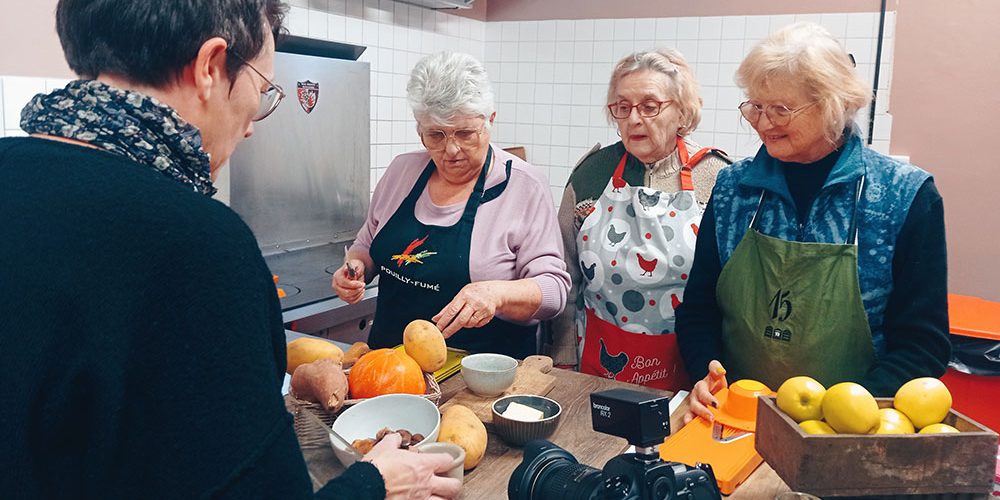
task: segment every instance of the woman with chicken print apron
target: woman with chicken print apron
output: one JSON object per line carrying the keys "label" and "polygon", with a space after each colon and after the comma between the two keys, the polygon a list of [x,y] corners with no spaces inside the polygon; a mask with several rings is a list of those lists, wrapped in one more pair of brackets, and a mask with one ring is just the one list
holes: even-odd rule
{"label": "woman with chicken print apron", "polygon": [[738,109],[764,143],[755,156],[738,162],[720,174],[706,213],[684,302],[677,312],[677,336],[691,375],[699,380],[692,389],[686,421],[696,416],[712,418],[708,406],[719,404],[713,394],[729,381],[748,377],[776,389],[788,378],[807,374],[827,387],[845,381],[860,383],[876,396],[891,396],[903,383],[914,378],[941,376],[949,359],[945,242],[942,200],[928,172],[866,148],[852,117],[870,103],[871,91],[855,70],[849,56],[827,30],[815,24],[800,23],[776,32],[755,46],[737,70],[736,80],[749,97]]}
{"label": "woman with chicken print apron", "polygon": [[674,329],[674,310],[680,302],[692,259],[701,214],[719,169],[729,163],[719,151],[699,148],[685,138],[699,123],[701,102],[694,77],[682,56],[672,49],[631,54],[615,65],[608,91],[608,110],[623,141],[592,153],[580,163],[569,179],[558,214],[573,284],[570,293],[571,304],[554,323],[549,351],[559,365],[577,365],[586,373],[674,391],[688,386],[688,377],[679,356]]}

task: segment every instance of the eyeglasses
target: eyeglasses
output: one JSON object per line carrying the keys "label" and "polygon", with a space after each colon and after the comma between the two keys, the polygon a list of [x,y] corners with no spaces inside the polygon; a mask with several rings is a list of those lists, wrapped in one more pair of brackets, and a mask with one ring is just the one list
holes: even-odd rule
{"label": "eyeglasses", "polygon": [[766,115],[769,121],[776,126],[785,126],[789,124],[794,116],[803,110],[815,104],[815,101],[793,109],[783,105],[769,105],[765,106],[747,101],[740,104],[738,108],[745,119],[754,126],[757,122],[762,114]]}
{"label": "eyeglasses", "polygon": [[662,110],[673,102],[672,100],[660,101],[649,99],[633,105],[624,100],[610,104],[607,106],[612,116],[617,119],[626,119],[630,117],[634,107],[638,112],[640,117],[647,118],[651,118],[657,116]]}
{"label": "eyeglasses", "polygon": [[255,122],[260,121],[266,118],[276,110],[281,101],[286,95],[282,88],[270,80],[246,60],[234,52],[230,51],[228,53],[246,65],[264,80],[268,84],[268,88],[260,92],[261,94],[257,112],[251,120]]}
{"label": "eyeglasses", "polygon": [[447,145],[449,139],[453,139],[458,147],[462,149],[478,145],[480,137],[483,132],[485,124],[477,129],[461,129],[448,133],[442,130],[430,129],[421,132],[420,136],[424,145],[430,150],[437,150],[444,149]]}

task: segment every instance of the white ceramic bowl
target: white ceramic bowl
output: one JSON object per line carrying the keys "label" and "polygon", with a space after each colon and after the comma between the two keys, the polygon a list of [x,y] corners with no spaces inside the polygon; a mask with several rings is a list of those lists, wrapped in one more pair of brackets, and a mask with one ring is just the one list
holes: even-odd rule
{"label": "white ceramic bowl", "polygon": [[450,455],[452,459],[449,470],[444,473],[445,476],[454,478],[460,480],[464,480],[464,463],[466,455],[464,449],[457,445],[449,442],[432,442],[422,446],[417,447],[421,453],[444,453]]}
{"label": "white ceramic bowl", "polygon": [[518,362],[513,358],[502,354],[480,353],[464,357],[461,361],[461,371],[466,386],[473,392],[480,396],[491,397],[499,396],[513,384],[515,378]]}
{"label": "white ceramic bowl", "polygon": [[[350,443],[357,439],[374,439],[379,430],[387,427],[393,430],[405,429],[411,433],[424,435],[425,439],[415,447],[420,449],[422,444],[436,442],[440,425],[440,414],[436,405],[425,398],[416,395],[404,394],[390,394],[368,399],[350,407],[337,416],[332,426],[333,430]],[[336,456],[346,467],[354,463],[355,458],[346,448],[331,437],[331,442]]]}

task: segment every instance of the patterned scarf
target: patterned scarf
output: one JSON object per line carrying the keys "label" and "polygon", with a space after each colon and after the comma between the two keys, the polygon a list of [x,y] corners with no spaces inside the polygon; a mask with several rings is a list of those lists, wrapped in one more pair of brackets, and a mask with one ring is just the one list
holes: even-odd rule
{"label": "patterned scarf", "polygon": [[211,183],[209,156],[202,148],[202,139],[199,130],[185,121],[171,108],[150,97],[136,92],[118,89],[96,80],[79,80],[71,82],[63,89],[35,96],[21,112],[21,129],[30,134],[41,134],[78,140],[146,165],[200,193],[211,196],[218,190]]}

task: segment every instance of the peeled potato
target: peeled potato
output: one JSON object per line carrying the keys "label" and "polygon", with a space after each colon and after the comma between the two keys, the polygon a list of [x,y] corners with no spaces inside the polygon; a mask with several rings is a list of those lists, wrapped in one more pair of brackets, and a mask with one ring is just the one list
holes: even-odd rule
{"label": "peeled potato", "polygon": [[434,372],[443,367],[447,359],[447,349],[444,337],[440,330],[431,322],[418,319],[409,323],[403,331],[403,343],[406,353],[418,363],[424,372]]}

